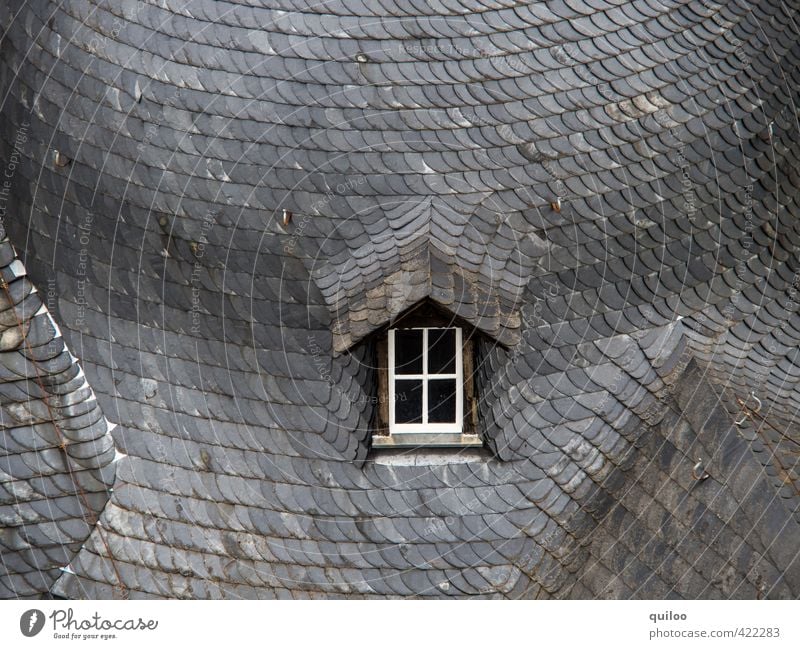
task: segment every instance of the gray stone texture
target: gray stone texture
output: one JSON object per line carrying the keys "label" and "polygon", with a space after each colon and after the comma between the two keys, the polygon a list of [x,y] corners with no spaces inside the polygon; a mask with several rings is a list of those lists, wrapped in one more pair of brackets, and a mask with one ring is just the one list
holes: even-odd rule
{"label": "gray stone texture", "polygon": [[[797,1],[561,0],[524,4],[487,0],[304,3],[287,0],[242,3],[213,0],[102,3],[11,0],[0,7],[0,153],[12,175],[3,222],[20,258],[3,242],[0,266],[26,330],[17,330],[8,303],[0,310],[0,383],[3,435],[0,597],[260,598],[403,597],[566,598],[795,598],[800,596],[800,429],[797,425],[800,261]],[[421,299],[431,300],[484,332],[476,373],[483,451],[389,455],[369,449],[375,392],[373,333]],[[55,443],[44,392],[70,445],[66,456]],[[77,485],[88,493],[92,517],[75,494]],[[699,459],[709,478],[692,478]],[[54,296],[38,316],[42,291]],[[50,331],[50,313],[64,337]]]}

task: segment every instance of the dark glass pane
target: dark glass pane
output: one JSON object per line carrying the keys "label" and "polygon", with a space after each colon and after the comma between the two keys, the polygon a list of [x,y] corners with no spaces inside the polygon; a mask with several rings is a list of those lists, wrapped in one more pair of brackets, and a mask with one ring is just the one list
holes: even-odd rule
{"label": "dark glass pane", "polygon": [[429,423],[454,423],[456,419],[456,381],[453,379],[437,379],[435,380],[430,380],[428,386],[428,419]]}
{"label": "dark glass pane", "polygon": [[395,333],[395,374],[422,374],[422,340],[423,334],[422,330],[397,330]]}
{"label": "dark glass pane", "polygon": [[429,373],[438,374],[455,374],[456,370],[456,360],[455,356],[456,350],[456,333],[454,329],[432,329],[428,331],[428,337],[429,353],[428,357]]}
{"label": "dark glass pane", "polygon": [[395,380],[395,422],[401,424],[422,423],[422,402],[423,398],[422,389],[422,381],[417,379],[411,380]]}

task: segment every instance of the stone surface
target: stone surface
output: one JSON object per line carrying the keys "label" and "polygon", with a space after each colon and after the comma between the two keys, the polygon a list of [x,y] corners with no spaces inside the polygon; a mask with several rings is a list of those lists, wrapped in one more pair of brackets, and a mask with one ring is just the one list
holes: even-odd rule
{"label": "stone surface", "polygon": [[[11,295],[0,299],[0,375],[4,440],[1,596],[132,597],[642,597],[799,597],[800,585],[795,557],[800,511],[797,276],[800,238],[797,3],[581,0],[525,4],[472,0],[432,3],[336,1],[313,7],[292,0],[92,3],[12,0],[0,8],[2,37],[0,150],[11,180],[3,221],[20,255],[0,244],[0,266]],[[368,448],[376,393],[372,334],[407,307],[426,297],[457,314],[503,345],[481,344],[476,378],[485,451],[389,460]],[[75,446],[76,474],[66,475],[30,379],[38,369]],[[73,496],[76,482],[91,495],[102,524],[89,535]],[[33,285],[47,291],[46,307],[84,371],[64,348],[44,350],[52,336]],[[16,350],[11,303],[29,319],[33,350]],[[711,478],[691,478],[700,457]]]}

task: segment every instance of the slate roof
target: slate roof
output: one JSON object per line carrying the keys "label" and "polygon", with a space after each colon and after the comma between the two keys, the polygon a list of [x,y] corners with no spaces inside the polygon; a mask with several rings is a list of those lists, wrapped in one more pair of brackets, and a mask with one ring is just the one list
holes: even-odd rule
{"label": "slate roof", "polygon": [[[89,537],[62,454],[25,431],[4,430],[3,462],[47,462],[58,491],[44,489],[40,473],[8,473],[24,495],[0,530],[2,596],[247,598],[364,597],[800,597],[798,371],[799,97],[797,1],[600,0],[390,2],[337,0],[313,4],[283,0],[94,3],[9,0],[1,9],[0,145],[13,190],[3,202],[5,225],[35,286],[55,286],[52,315],[88,379],[121,458],[108,447],[90,456],[92,510],[103,512]],[[369,452],[375,378],[371,333],[423,297],[438,302],[504,344],[482,346],[476,384],[486,449],[393,454]],[[65,519],[61,536],[36,531]],[[698,458],[708,479],[692,477]]]}
{"label": "slate roof", "polygon": [[46,304],[55,294],[47,291],[44,298],[34,287],[8,239],[0,240],[0,410],[3,434],[0,450],[0,550],[2,557],[0,576],[0,598],[36,596],[47,592],[89,535],[108,498],[114,479],[114,450],[108,421],[104,417],[76,359],[67,348]]}

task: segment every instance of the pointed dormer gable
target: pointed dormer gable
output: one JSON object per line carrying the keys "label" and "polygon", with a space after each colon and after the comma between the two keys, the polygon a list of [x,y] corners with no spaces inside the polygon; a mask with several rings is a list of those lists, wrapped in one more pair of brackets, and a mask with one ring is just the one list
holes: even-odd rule
{"label": "pointed dormer gable", "polygon": [[331,312],[334,353],[342,353],[425,299],[462,319],[471,326],[510,348],[519,341],[521,321],[520,315],[521,295],[527,281],[496,261],[487,259],[476,268],[466,268],[452,250],[447,250],[435,239],[421,235],[389,247],[381,240],[371,240],[345,258],[316,264],[313,274]]}

